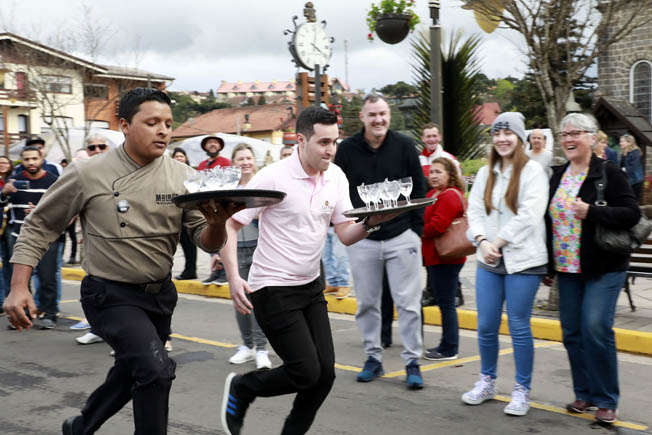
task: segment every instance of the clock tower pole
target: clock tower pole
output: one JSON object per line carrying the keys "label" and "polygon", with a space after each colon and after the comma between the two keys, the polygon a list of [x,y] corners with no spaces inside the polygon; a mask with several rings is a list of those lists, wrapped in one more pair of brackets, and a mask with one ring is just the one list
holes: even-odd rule
{"label": "clock tower pole", "polygon": [[298,67],[314,72],[314,77],[309,77],[307,72],[298,72],[296,77],[297,85],[297,113],[311,104],[319,105],[322,103],[329,104],[329,92],[328,77],[325,73],[331,54],[331,45],[334,41],[333,37],[328,37],[325,31],[326,21],[317,22],[315,11],[312,2],[307,2],[303,11],[306,22],[297,26],[297,16],[293,16],[294,30],[285,30],[283,35],[293,34],[292,40],[287,43],[294,62]]}

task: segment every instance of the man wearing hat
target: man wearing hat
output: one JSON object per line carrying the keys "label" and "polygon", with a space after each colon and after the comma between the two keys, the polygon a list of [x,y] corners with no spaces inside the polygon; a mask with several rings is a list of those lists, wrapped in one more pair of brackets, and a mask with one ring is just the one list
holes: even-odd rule
{"label": "man wearing hat", "polygon": [[217,166],[222,167],[231,166],[230,160],[224,157],[219,156],[219,152],[223,149],[225,144],[223,139],[214,135],[210,135],[201,140],[201,148],[208,154],[208,159],[203,161],[198,165],[197,170],[211,169]]}
{"label": "man wearing hat", "polygon": [[[45,140],[39,136],[33,136],[26,140],[25,147],[31,146],[35,146],[39,148],[42,157],[44,158],[42,168],[47,172],[53,175],[58,178],[62,174],[63,170],[62,166],[56,163],[48,162],[45,158],[45,154],[44,150],[45,144]],[[23,165],[21,163],[15,167],[14,174],[21,174],[25,169]]]}

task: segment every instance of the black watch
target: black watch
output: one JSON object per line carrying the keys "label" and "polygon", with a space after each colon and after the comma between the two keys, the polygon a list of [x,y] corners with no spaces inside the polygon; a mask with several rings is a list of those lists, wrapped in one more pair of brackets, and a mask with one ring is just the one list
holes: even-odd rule
{"label": "black watch", "polygon": [[373,226],[373,227],[368,224],[369,216],[367,216],[360,222],[363,226],[363,227],[368,234],[369,234],[380,229],[380,225]]}

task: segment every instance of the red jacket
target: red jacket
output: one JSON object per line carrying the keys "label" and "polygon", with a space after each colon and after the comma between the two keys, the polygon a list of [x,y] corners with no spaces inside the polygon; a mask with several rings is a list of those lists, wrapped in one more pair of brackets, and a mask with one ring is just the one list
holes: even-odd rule
{"label": "red jacket", "polygon": [[[422,253],[424,261],[424,265],[429,266],[441,264],[461,264],[466,261],[466,257],[450,260],[441,260],[438,255],[435,248],[434,239],[445,232],[451,224],[454,219],[464,216],[464,208],[458,194],[451,188],[438,194],[436,202],[432,205],[426,208],[424,215],[424,229],[422,237]],[[439,192],[434,189],[428,192],[427,197],[431,197]]]}
{"label": "red jacket", "polygon": [[210,166],[208,166],[208,159],[203,161],[198,165],[197,170],[200,171],[206,169],[211,169],[217,166],[223,167],[230,166],[231,166],[231,162],[230,160],[226,158],[221,156],[217,156],[215,160],[210,163]]}

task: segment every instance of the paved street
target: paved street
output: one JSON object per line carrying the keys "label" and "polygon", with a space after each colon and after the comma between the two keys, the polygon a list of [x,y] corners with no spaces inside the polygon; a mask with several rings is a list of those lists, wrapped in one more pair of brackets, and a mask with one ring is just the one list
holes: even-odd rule
{"label": "paved street", "polygon": [[[512,434],[535,433],[573,434],[650,433],[652,401],[649,392],[652,388],[652,358],[623,354],[619,355],[621,384],[620,425],[610,429],[593,426],[590,420],[563,414],[562,406],[572,399],[569,370],[564,349],[559,343],[538,341],[532,395],[534,409],[524,418],[507,417],[502,411],[513,386],[513,364],[509,337],[502,337],[502,354],[499,362],[498,399],[477,407],[464,406],[459,396],[472,386],[478,375],[479,361],[474,331],[462,331],[460,360],[436,364],[422,360],[426,388],[415,393],[404,388],[400,347],[396,345],[385,353],[386,377],[370,384],[357,384],[353,377],[364,361],[357,329],[351,316],[331,315],[337,358],[337,381],[314,424],[311,434],[466,434]],[[108,346],[102,343],[85,346],[77,345],[72,339],[81,333],[67,329],[82,314],[78,298],[78,282],[65,280],[60,322],[55,330],[18,333],[6,330],[7,319],[0,317],[0,398],[0,434],[59,434],[62,419],[78,412],[90,392],[101,382],[112,363]],[[240,341],[230,301],[181,295],[173,321],[175,335],[173,357],[178,362],[177,377],[171,393],[170,434],[220,434],[218,411],[224,377],[230,370],[243,371],[252,369],[254,365],[230,366],[226,361]],[[248,413],[243,434],[278,434],[284,418],[290,408],[292,396],[269,399],[257,399]],[[132,411],[128,406],[105,425],[98,434],[132,434]],[[439,337],[439,327],[426,327],[426,345],[432,346]],[[279,359],[272,355],[272,362],[278,365]],[[394,340],[399,341],[395,330]]]}

